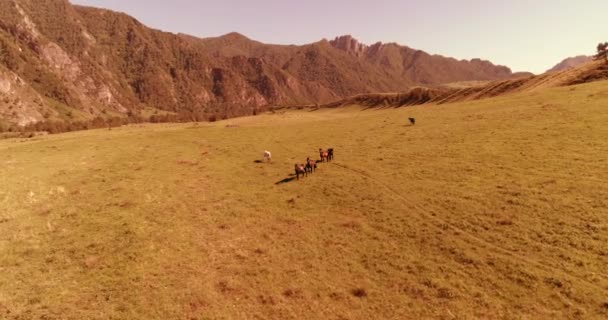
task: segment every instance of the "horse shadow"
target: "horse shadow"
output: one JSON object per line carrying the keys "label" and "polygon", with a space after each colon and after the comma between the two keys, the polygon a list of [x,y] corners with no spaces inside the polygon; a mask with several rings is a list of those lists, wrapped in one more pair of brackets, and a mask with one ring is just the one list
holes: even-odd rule
{"label": "horse shadow", "polygon": [[289,177],[275,183],[275,185],[278,185],[287,183],[291,182],[297,178],[293,176],[292,176],[290,177]]}
{"label": "horse shadow", "polygon": [[256,163],[260,164],[258,163],[263,163],[263,161],[261,160],[255,160],[252,162]]}

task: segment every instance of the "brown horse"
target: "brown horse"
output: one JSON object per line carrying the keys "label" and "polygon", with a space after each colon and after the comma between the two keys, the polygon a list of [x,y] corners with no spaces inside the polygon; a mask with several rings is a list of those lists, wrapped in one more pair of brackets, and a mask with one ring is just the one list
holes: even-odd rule
{"label": "brown horse", "polygon": [[313,173],[317,167],[317,161],[309,159],[311,158],[309,156],[306,161],[306,165],[305,168],[309,173]]}
{"label": "brown horse", "polygon": [[307,176],[307,172],[305,167],[304,164],[295,164],[294,166],[295,172],[297,179],[298,180],[299,180],[299,176],[302,175]]}
{"label": "brown horse", "polygon": [[329,154],[328,152],[323,150],[320,148],[319,147],[319,151],[321,162],[325,162],[328,161]]}
{"label": "brown horse", "polygon": [[333,148],[329,148],[328,151],[328,161],[329,161],[333,160],[334,156],[334,150]]}

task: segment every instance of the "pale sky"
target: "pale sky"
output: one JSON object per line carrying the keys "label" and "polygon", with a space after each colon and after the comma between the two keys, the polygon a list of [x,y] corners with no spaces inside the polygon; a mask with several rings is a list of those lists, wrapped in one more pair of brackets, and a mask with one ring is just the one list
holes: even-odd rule
{"label": "pale sky", "polygon": [[146,25],[164,31],[185,33],[201,37],[212,37],[235,31],[248,37],[265,43],[286,44],[303,44],[315,42],[324,38],[331,39],[339,35],[350,34],[367,45],[377,42],[394,42],[434,54],[440,54],[461,59],[481,58],[509,67],[514,71],[543,72],[567,57],[583,54],[593,54],[597,43],[608,41],[608,0],[425,0],[238,0],[71,0],[72,3],[105,8],[127,13]]}

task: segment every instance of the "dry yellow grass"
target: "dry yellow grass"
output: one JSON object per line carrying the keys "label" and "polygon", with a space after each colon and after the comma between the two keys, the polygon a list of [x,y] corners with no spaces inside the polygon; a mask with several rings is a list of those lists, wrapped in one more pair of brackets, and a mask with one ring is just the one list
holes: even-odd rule
{"label": "dry yellow grass", "polygon": [[[597,83],[459,104],[372,111],[351,108],[310,112],[291,112],[196,125],[148,125],[0,142],[0,319],[554,319],[559,318],[602,319],[608,318],[608,125],[608,82]],[[294,163],[316,155],[319,147],[335,147],[337,159],[329,164],[321,164],[317,173],[299,181],[276,184],[290,175]],[[272,164],[254,163],[266,149],[273,152]],[[416,127],[405,124],[409,115],[417,118]]]}

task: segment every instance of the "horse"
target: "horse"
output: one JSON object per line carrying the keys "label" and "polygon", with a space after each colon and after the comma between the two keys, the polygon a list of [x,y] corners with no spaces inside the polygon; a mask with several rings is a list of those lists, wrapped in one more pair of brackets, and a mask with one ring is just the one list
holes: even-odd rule
{"label": "horse", "polygon": [[320,148],[319,147],[319,151],[321,162],[325,162],[329,160],[328,159],[329,155],[327,151],[324,151]]}
{"label": "horse", "polygon": [[305,166],[302,164],[296,164],[294,165],[295,173],[298,181],[301,174],[305,176],[305,177],[307,176],[307,172]]}
{"label": "horse", "polygon": [[328,161],[329,161],[333,160],[334,156],[334,149],[332,148],[330,148],[327,150],[328,154]]}
{"label": "horse", "polygon": [[411,125],[415,125],[416,120],[414,119],[416,118],[410,118],[412,117],[408,118],[409,121]]}
{"label": "horse", "polygon": [[309,156],[306,161],[305,169],[310,173],[313,173],[317,167],[316,161],[315,160],[311,160]]}
{"label": "horse", "polygon": [[270,162],[271,160],[271,152],[267,151],[264,151],[263,156],[265,161],[266,161]]}

